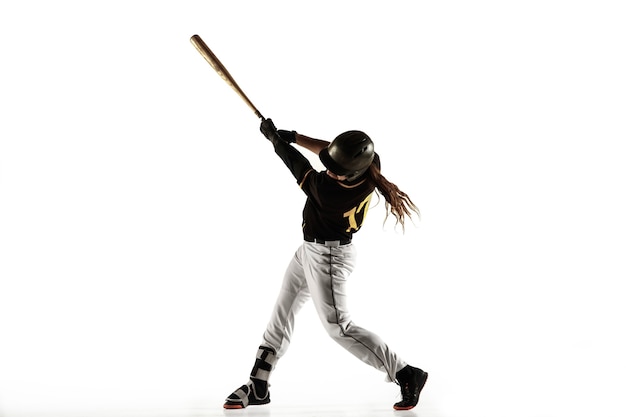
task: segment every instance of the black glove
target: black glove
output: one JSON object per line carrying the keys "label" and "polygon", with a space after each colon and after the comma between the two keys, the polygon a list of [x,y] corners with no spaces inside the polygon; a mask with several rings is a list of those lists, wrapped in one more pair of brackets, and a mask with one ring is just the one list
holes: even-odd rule
{"label": "black glove", "polygon": [[293,143],[297,142],[295,137],[297,132],[293,130],[292,131],[282,130],[278,130],[277,132],[282,140],[288,143]]}
{"label": "black glove", "polygon": [[266,138],[274,144],[279,140],[281,140],[280,136],[271,118],[263,119],[260,126],[260,130]]}
{"label": "black glove", "polygon": [[264,119],[261,123],[260,129],[264,136],[274,144],[276,144],[276,141],[281,141],[287,143],[295,143],[295,131],[277,130],[271,118],[267,118],[269,119]]}

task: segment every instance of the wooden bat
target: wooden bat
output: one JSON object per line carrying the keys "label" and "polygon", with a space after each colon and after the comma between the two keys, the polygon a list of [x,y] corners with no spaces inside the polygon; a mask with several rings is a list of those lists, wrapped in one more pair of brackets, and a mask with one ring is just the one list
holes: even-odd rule
{"label": "wooden bat", "polygon": [[264,118],[258,110],[238,85],[234,79],[225,67],[219,60],[197,33],[189,39],[198,51],[213,68],[222,79],[235,90],[235,91],[254,112],[257,117],[264,119]]}

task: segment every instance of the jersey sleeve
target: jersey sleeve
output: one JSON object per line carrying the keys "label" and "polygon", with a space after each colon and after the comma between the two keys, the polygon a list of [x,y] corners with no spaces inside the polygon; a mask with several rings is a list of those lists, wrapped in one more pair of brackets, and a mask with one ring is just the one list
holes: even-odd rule
{"label": "jersey sleeve", "polygon": [[313,168],[309,160],[300,152],[288,143],[281,141],[276,141],[274,148],[276,153],[283,161],[299,184],[301,184],[307,173],[313,169]]}

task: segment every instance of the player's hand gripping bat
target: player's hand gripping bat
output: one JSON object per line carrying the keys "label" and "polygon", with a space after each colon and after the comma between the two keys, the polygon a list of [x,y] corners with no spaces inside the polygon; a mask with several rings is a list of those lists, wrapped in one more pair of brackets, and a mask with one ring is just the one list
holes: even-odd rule
{"label": "player's hand gripping bat", "polygon": [[209,48],[201,38],[196,34],[189,39],[198,51],[213,68],[221,78],[235,90],[235,91],[254,112],[256,116],[264,120],[265,119],[239,86],[234,79],[212,51]]}

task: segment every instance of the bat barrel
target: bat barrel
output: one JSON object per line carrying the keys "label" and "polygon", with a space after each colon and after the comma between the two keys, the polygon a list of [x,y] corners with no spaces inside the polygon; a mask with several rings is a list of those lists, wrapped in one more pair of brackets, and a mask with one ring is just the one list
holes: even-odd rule
{"label": "bat barrel", "polygon": [[254,112],[257,117],[264,119],[264,118],[248,97],[246,95],[236,82],[234,78],[201,38],[197,33],[190,38],[191,42],[198,51],[225,82],[230,85],[233,89]]}

